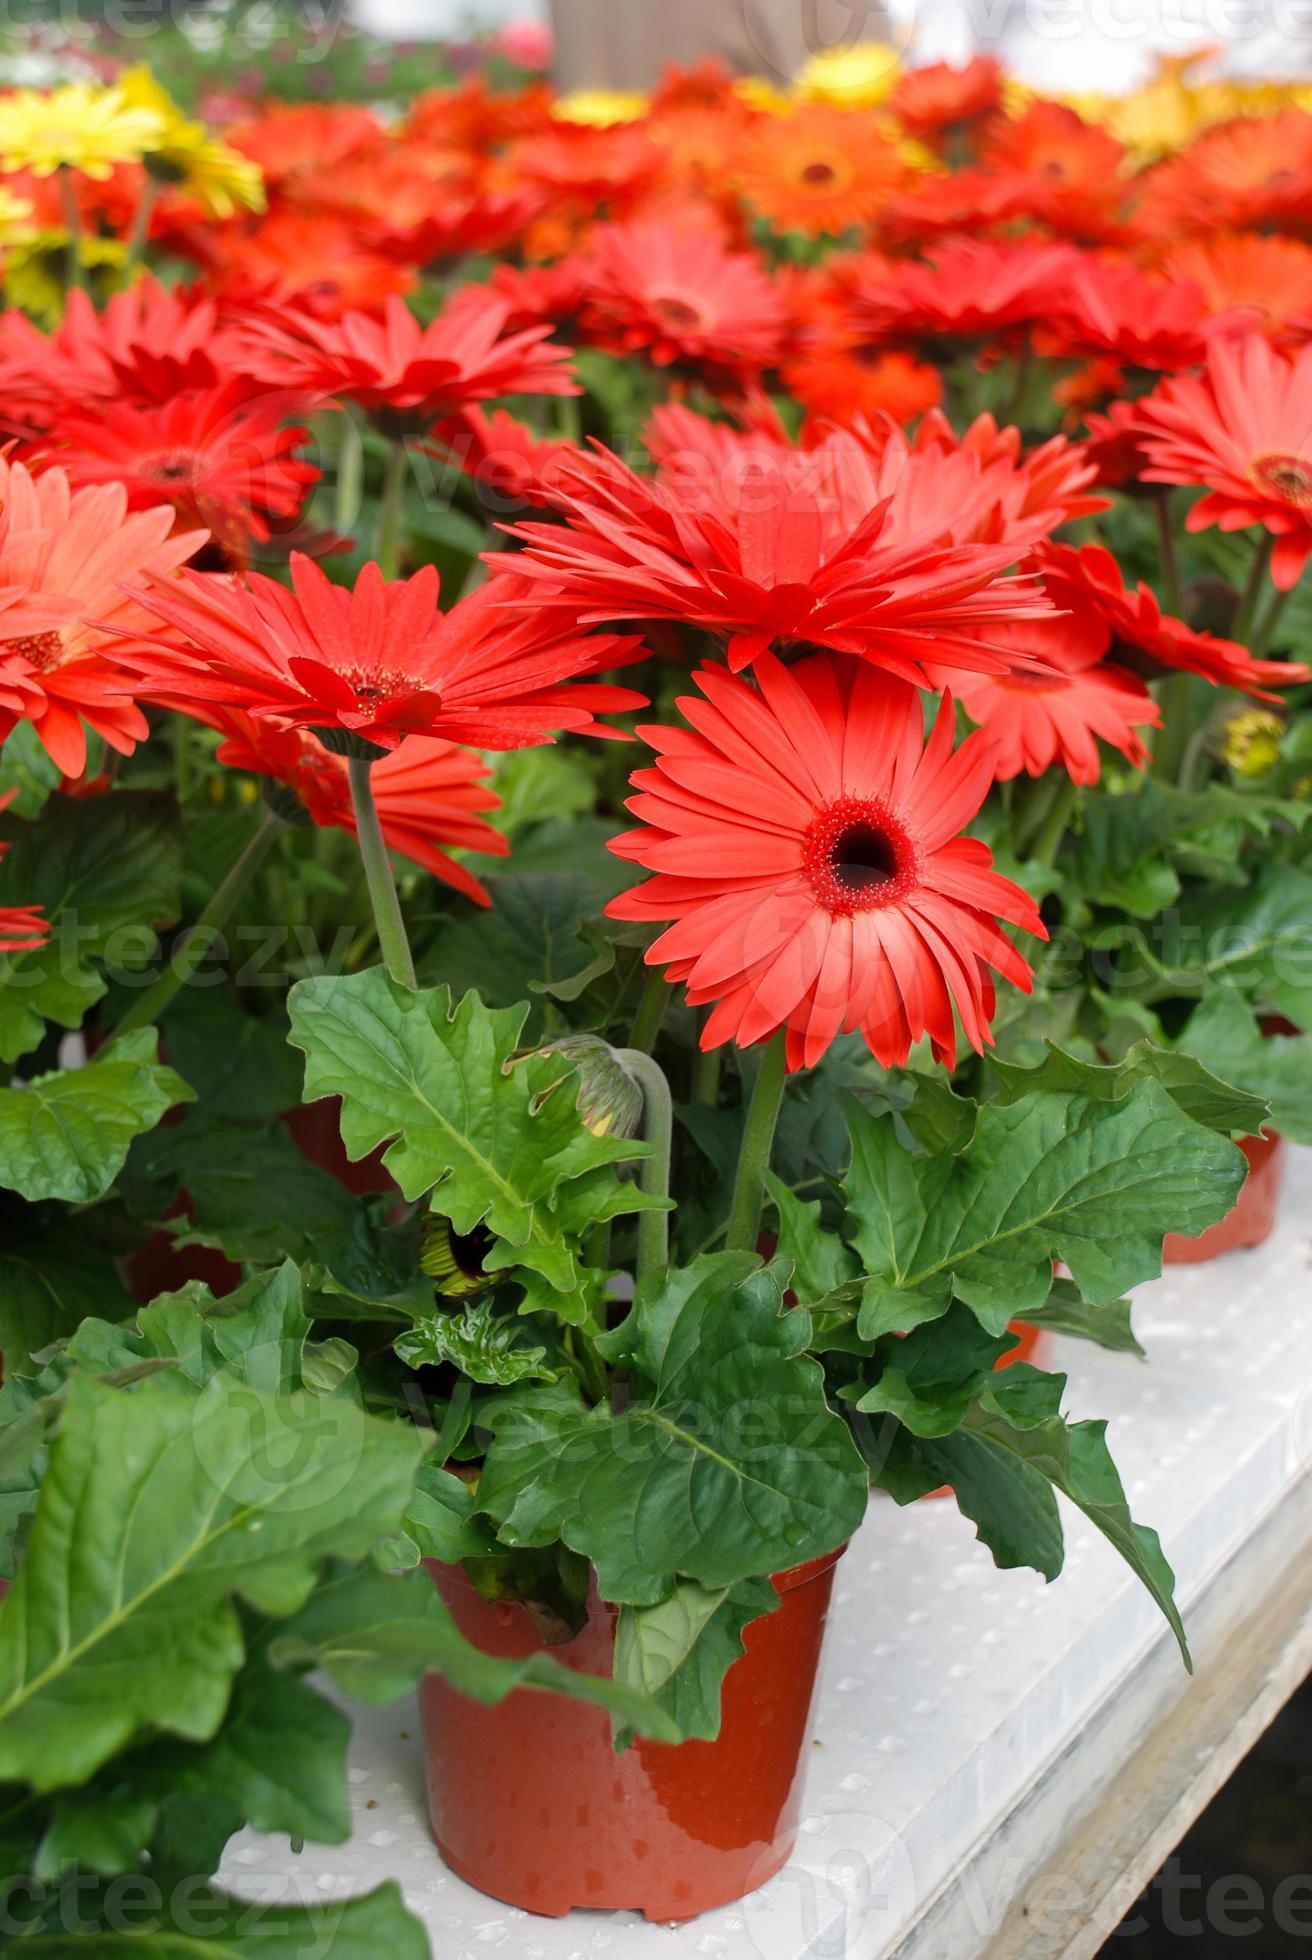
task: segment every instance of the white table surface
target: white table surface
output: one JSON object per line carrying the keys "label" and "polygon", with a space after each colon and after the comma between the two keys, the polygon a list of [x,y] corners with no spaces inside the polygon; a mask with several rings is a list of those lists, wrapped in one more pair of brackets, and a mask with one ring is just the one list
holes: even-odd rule
{"label": "white table surface", "polygon": [[[1031,1572],[999,1573],[951,1502],[926,1502],[903,1511],[879,1496],[838,1573],[799,1848],[788,1868],[750,1899],[677,1928],[651,1926],[630,1915],[579,1913],[550,1922],[498,1905],[446,1871],[428,1835],[414,1706],[357,1711],[350,1775],[356,1831],[346,1847],[291,1850],[286,1840],[244,1834],[230,1846],[220,1879],[239,1896],[280,1902],[333,1900],[395,1878],[428,1928],[436,1960],[603,1960],[876,1960],[885,1954],[963,1960],[986,1949],[1027,1871],[1035,1868],[1187,1690],[1172,1643],[1147,1595],[1090,1525],[1067,1506],[1067,1570],[1051,1588]],[[1210,1650],[1221,1651],[1248,1589],[1221,1583],[1275,1520],[1290,1554],[1302,1553],[1312,1475],[1312,1150],[1293,1151],[1279,1226],[1268,1246],[1198,1267],[1178,1267],[1136,1296],[1136,1327],[1152,1365],[1062,1340],[1050,1365],[1069,1371],[1068,1412],[1105,1418],[1136,1518],[1156,1527]]]}

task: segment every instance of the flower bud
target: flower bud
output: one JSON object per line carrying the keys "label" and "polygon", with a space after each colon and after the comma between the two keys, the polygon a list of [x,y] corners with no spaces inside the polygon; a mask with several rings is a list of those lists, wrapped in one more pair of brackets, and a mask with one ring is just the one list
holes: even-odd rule
{"label": "flower bud", "polygon": [[613,1048],[598,1036],[582,1034],[565,1037],[549,1046],[547,1051],[567,1057],[577,1078],[577,1105],[586,1127],[596,1136],[635,1137],[641,1126],[644,1110],[643,1092]]}

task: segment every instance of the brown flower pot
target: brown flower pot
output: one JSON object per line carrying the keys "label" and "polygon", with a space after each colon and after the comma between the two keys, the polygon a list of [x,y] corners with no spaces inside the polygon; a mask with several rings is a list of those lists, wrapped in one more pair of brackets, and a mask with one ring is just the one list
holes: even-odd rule
{"label": "brown flower pot", "polygon": [[[745,1630],[743,1654],[725,1677],[719,1739],[668,1745],[639,1739],[617,1756],[604,1711],[551,1694],[517,1691],[495,1708],[459,1695],[440,1675],[427,1676],[420,1690],[432,1827],[444,1860],[459,1876],[496,1899],[544,1916],[559,1917],[576,1907],[633,1910],[655,1921],[683,1920],[734,1901],[761,1886],[787,1861],[795,1842],[817,1669],[838,1551],[775,1577],[781,1607]],[[459,1568],[429,1562],[432,1575],[462,1632],[484,1653],[520,1657],[546,1650],[532,1619],[520,1604],[487,1603]],[[574,1639],[549,1651],[567,1667],[603,1675],[613,1670],[616,1609],[597,1598],[594,1587],[587,1623]]]}
{"label": "brown flower pot", "polygon": [[1253,1248],[1264,1243],[1274,1229],[1286,1165],[1285,1139],[1270,1131],[1238,1140],[1249,1165],[1248,1177],[1230,1214],[1194,1238],[1172,1233],[1164,1240],[1163,1259],[1165,1265],[1204,1263],[1233,1250]]}

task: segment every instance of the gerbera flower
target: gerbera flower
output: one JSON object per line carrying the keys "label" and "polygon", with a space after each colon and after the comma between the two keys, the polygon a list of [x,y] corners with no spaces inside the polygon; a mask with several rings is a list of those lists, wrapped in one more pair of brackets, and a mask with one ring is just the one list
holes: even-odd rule
{"label": "gerbera flower", "polygon": [[159,406],[105,403],[86,415],[66,415],[60,423],[62,442],[56,458],[75,485],[122,483],[133,511],[171,504],[180,527],[204,527],[227,562],[240,568],[248,562],[252,540],[268,543],[272,524],[288,528],[321,472],[298,453],[311,434],[305,426],[283,426],[283,417],[304,405],[304,397],[287,402],[271,395],[251,400],[243,383],[233,382],[217,388],[180,395]]}
{"label": "gerbera flower", "polygon": [[1081,602],[1092,604],[1106,621],[1112,636],[1109,652],[1114,662],[1153,679],[1173,670],[1194,673],[1214,684],[1263,697],[1269,687],[1290,685],[1312,677],[1312,670],[1293,663],[1254,659],[1244,645],[1190,628],[1185,622],[1162,612],[1153,591],[1140,580],[1133,589],[1125,586],[1117,559],[1102,546],[1086,545],[1078,548],[1049,542],[1039,547],[1033,560],[1043,574],[1045,588],[1056,606],[1070,608]]}
{"label": "gerbera flower", "polygon": [[982,162],[1005,197],[1010,217],[1027,217],[1066,237],[1093,244],[1121,236],[1130,188],[1124,147],[1105,130],[1085,122],[1071,107],[1052,101],[1035,101],[1014,119],[992,124],[982,150]]}
{"label": "gerbera flower", "polygon": [[1099,739],[1108,743],[1136,767],[1144,766],[1148,752],[1137,730],[1160,724],[1160,710],[1140,678],[1104,658],[1111,641],[1111,629],[1095,605],[1071,591],[1063,591],[1061,617],[1004,624],[993,629],[993,642],[1030,654],[1037,665],[1005,676],[956,676],[957,699],[982,730],[992,753],[995,780],[1009,781],[1023,772],[1037,778],[1056,764],[1079,784],[1094,784],[1100,776]]}
{"label": "gerbera flower", "polygon": [[23,464],[0,459],[0,503],[5,515],[0,539],[0,594],[11,602],[0,614],[0,742],[20,720],[28,720],[54,762],[67,777],[81,777],[86,759],[84,720],[115,750],[127,754],[147,732],[146,721],[133,700],[133,682],[116,661],[119,638],[145,624],[148,617],[122,584],[148,575],[163,582],[204,542],[205,533],[175,533],[171,507],[128,513],[126,491],[118,484],[73,491],[63,470],[50,468],[35,478]]}
{"label": "gerbera flower", "polygon": [[421,432],[440,418],[469,405],[510,394],[578,394],[569,366],[569,350],[547,343],[549,329],[537,326],[503,336],[507,306],[481,289],[472,288],[425,327],[396,296],[387,299],[382,320],[362,312],[350,312],[337,321],[316,320],[289,308],[268,311],[250,324],[253,364],[266,382],[296,392],[359,402],[392,437]]}
{"label": "gerbera flower", "polygon": [[435,428],[431,453],[473,479],[482,505],[494,517],[518,514],[527,508],[549,509],[554,506],[556,485],[566,473],[586,461],[589,454],[568,438],[539,438],[532,429],[502,408],[489,413],[471,408]]}
{"label": "gerbera flower", "polygon": [[908,136],[923,140],[941,137],[952,140],[994,113],[1002,103],[1003,72],[999,63],[990,57],[975,56],[959,68],[943,61],[904,71],[899,76],[889,102],[890,110]]}
{"label": "gerbera flower", "polygon": [[817,104],[783,118],[763,123],[744,140],[736,171],[739,190],[749,205],[778,231],[835,236],[873,221],[889,194],[904,182],[907,170],[894,145],[873,128],[867,115]]}
{"label": "gerbera flower", "polygon": [[656,875],[610,902],[612,917],[672,922],[645,955],[698,1006],[715,1002],[702,1033],[702,1047],[753,1045],[786,1028],[789,1067],[813,1066],[839,1033],[858,1029],[882,1066],[903,1065],[913,1044],[928,1032],[936,1057],[952,1066],[957,1046],[955,1016],[976,1052],[988,1045],[995,998],[991,968],[1026,991],[1033,976],[998,919],[1046,937],[1033,900],[993,872],[987,847],[960,834],[979,809],[993,775],[988,744],[973,735],[953,754],[953,710],[945,701],[926,746],[920,701],[912,688],[857,663],[819,654],[789,669],[767,655],[756,666],[760,690],[713,667],[694,676],[704,698],[679,700],[689,728],[644,727],[640,732],[659,754],[656,768],[636,773],[629,808],[645,827],[613,841],[613,851]]}
{"label": "gerbera flower", "polygon": [[271,103],[264,105],[257,116],[227,128],[226,141],[257,164],[265,181],[272,187],[283,188],[303,170],[323,168],[383,147],[387,136],[377,118],[363,105],[340,103],[330,105]]}
{"label": "gerbera flower", "polygon": [[253,227],[200,225],[186,237],[186,253],[207,269],[210,286],[222,299],[241,304],[267,300],[324,322],[334,322],[356,309],[378,309],[388,298],[409,292],[417,282],[414,269],[362,241],[355,228],[339,217],[282,206]]}
{"label": "gerbera flower", "polygon": [[1306,330],[1299,331],[1294,323],[1312,321],[1312,247],[1289,237],[1234,234],[1187,241],[1166,252],[1162,268],[1171,278],[1195,283],[1212,313],[1241,313],[1249,326],[1277,340],[1306,338]]}
{"label": "gerbera flower", "polygon": [[1129,366],[1162,370],[1176,370],[1200,361],[1221,323],[1211,317],[1202,290],[1192,282],[1152,279],[1132,264],[1085,256],[1071,268],[1052,328],[1035,336],[1040,351],[1108,358]]}
{"label": "gerbera flower", "polygon": [[[0,906],[0,954],[34,950],[45,944],[49,937],[49,926],[38,907]],[[16,790],[0,797],[0,813],[4,810],[17,794]],[[0,862],[10,847],[7,841],[0,840]]]}
{"label": "gerbera flower", "polygon": [[407,580],[385,582],[376,563],[364,566],[353,591],[333,585],[313,561],[295,552],[290,559],[292,590],[257,573],[242,584],[225,575],[189,572],[133,595],[173,636],[136,640],[120,656],[141,674],[146,692],[175,700],[242,708],[258,717],[273,716],[299,727],[338,729],[391,751],[408,735],[432,735],[486,749],[511,749],[549,740],[556,729],[596,731],[592,714],[642,705],[643,698],[626,689],[598,684],[564,686],[571,678],[623,662],[634,643],[608,635],[584,637],[560,608],[547,602],[531,615],[509,609],[523,594],[518,582],[484,584],[443,616],[438,608],[439,574],[429,565]]}
{"label": "gerbera flower", "polygon": [[[471,749],[430,739],[405,745],[381,758],[371,770],[371,787],[387,846],[482,906],[490,903],[485,886],[469,869],[450,857],[443,845],[499,856],[509,854],[509,842],[479,814],[499,808],[499,798],[486,786],[492,772]],[[356,821],[346,760],[330,752],[309,731],[254,718],[235,709],[207,710],[201,718],[225,735],[216,757],[221,763],[272,778],[292,790],[316,825],[355,833]]]}
{"label": "gerbera flower", "polygon": [[1143,234],[1171,240],[1184,231],[1265,230],[1312,236],[1312,115],[1291,107],[1278,115],[1230,122],[1201,136],[1186,153],[1160,166],[1147,185],[1137,212],[1137,226]]}
{"label": "gerbera flower", "polygon": [[850,317],[855,328],[884,339],[895,337],[932,342],[1007,340],[1051,316],[1066,288],[1077,258],[1073,248],[1063,244],[1016,241],[962,240],[931,248],[927,263],[873,259],[855,267],[850,284]]}
{"label": "gerbera flower", "polygon": [[97,180],[108,180],[115,165],[135,161],[159,144],[165,126],[157,110],[133,103],[121,86],[107,88],[83,82],[70,82],[48,92],[24,88],[0,97],[0,167],[9,172],[29,169],[37,177],[49,176],[62,167],[75,169]]}
{"label": "gerbera flower", "polygon": [[510,332],[545,323],[554,330],[574,321],[584,302],[590,265],[586,255],[577,252],[549,264],[519,267],[502,262],[493,267],[487,289],[507,308],[504,331]]}
{"label": "gerbera flower", "polygon": [[560,124],[553,133],[530,137],[515,146],[508,157],[509,165],[519,178],[559,204],[579,207],[593,217],[600,212],[611,217],[626,216],[638,199],[660,182],[668,165],[665,155],[644,131],[623,124],[608,130]]}
{"label": "gerbera flower", "polygon": [[794,87],[803,99],[854,109],[869,108],[885,100],[897,84],[900,70],[899,54],[894,47],[872,40],[861,40],[851,45],[822,50],[811,55],[795,78]]}
{"label": "gerbera flower", "polygon": [[623,226],[604,226],[592,233],[582,332],[591,342],[619,355],[644,351],[656,366],[688,363],[710,381],[773,365],[781,349],[785,320],[783,305],[773,283],[752,254],[728,252],[710,231],[681,232],[660,224],[646,222]]}
{"label": "gerbera flower", "polygon": [[207,215],[222,220],[232,217],[239,210],[263,211],[265,204],[264,182],[257,164],[214,136],[200,123],[186,118],[148,67],[138,66],[124,71],[119,84],[128,102],[158,116],[161,130],[142,158],[150,178],[193,197]]}
{"label": "gerbera flower", "polygon": [[1270,572],[1278,589],[1287,590],[1298,580],[1312,547],[1312,346],[1287,358],[1258,333],[1233,344],[1217,341],[1210,349],[1204,374],[1171,378],[1139,403],[1137,419],[1148,459],[1145,481],[1206,486],[1208,494],[1190,507],[1185,527],[1193,533],[1216,523],[1224,532],[1262,524],[1275,540]]}
{"label": "gerbera flower", "polygon": [[738,670],[775,642],[858,653],[917,683],[921,658],[961,661],[981,671],[1001,671],[1011,663],[981,647],[971,632],[998,618],[1045,607],[1028,581],[1001,576],[1017,555],[1015,543],[944,543],[940,534],[897,534],[892,496],[866,507],[858,521],[817,477],[814,461],[806,453],[753,455],[737,482],[717,484],[701,508],[690,508],[679,490],[645,480],[600,449],[585,473],[562,481],[556,501],[568,525],[526,524],[507,528],[528,546],[526,553],[498,562],[537,579],[576,609],[583,621],[672,618],[725,636],[730,665]]}
{"label": "gerbera flower", "polygon": [[525,188],[494,190],[485,187],[463,158],[456,181],[430,170],[428,154],[400,148],[377,155],[367,154],[298,174],[293,192],[299,204],[310,211],[327,212],[350,223],[375,247],[414,265],[427,267],[446,263],[475,252],[489,254],[504,250],[520,237],[542,208],[540,195]]}
{"label": "gerbera flower", "polygon": [[84,292],[71,290],[60,325],[48,336],[14,307],[0,314],[0,401],[11,426],[31,434],[46,432],[70,408],[79,413],[100,402],[160,403],[185,390],[214,388],[240,369],[238,335],[228,326],[219,326],[215,302],[193,290],[164,288],[149,274],[125,292],[113,295],[99,312]]}
{"label": "gerbera flower", "polygon": [[553,118],[560,122],[592,128],[605,129],[638,121],[647,113],[649,98],[642,92],[597,88],[577,90],[557,98],[552,107]]}
{"label": "gerbera flower", "polygon": [[908,423],[942,401],[943,385],[940,369],[901,350],[874,346],[867,338],[851,328],[809,328],[797,353],[783,364],[780,375],[791,394],[813,415],[840,422],[886,414],[898,423]]}

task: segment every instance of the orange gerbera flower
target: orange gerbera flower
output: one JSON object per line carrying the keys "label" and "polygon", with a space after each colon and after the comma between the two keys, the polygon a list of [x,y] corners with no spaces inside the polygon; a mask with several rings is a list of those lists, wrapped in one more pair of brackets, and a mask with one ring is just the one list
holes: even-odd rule
{"label": "orange gerbera flower", "polygon": [[901,350],[876,347],[852,328],[810,328],[798,353],[783,365],[780,375],[791,393],[811,414],[841,423],[886,413],[899,423],[906,423],[941,402],[943,390],[941,370]]}
{"label": "orange gerbera flower", "polygon": [[34,477],[23,464],[0,459],[0,597],[8,603],[0,614],[0,742],[26,719],[57,766],[70,779],[82,776],[86,760],[85,720],[113,749],[127,754],[147,732],[146,720],[133,700],[133,683],[117,659],[120,637],[146,625],[148,617],[136,599],[124,591],[124,582],[148,576],[165,582],[205,539],[205,532],[173,533],[174,513],[169,505],[129,514],[126,491],[120,483],[72,491],[67,475],[56,467]]}
{"label": "orange gerbera flower", "polygon": [[1053,101],[1037,101],[1012,121],[993,123],[983,146],[982,161],[1006,196],[1010,216],[1025,216],[1069,238],[1098,243],[1121,236],[1130,189],[1125,148],[1107,130],[1085,122],[1073,109]]}
{"label": "orange gerbera flower", "polygon": [[509,749],[545,742],[560,729],[596,731],[592,713],[643,705],[643,697],[617,686],[563,684],[626,659],[634,643],[608,635],[588,637],[549,599],[529,615],[523,583],[484,584],[442,616],[437,570],[427,565],[410,579],[385,582],[376,564],[366,564],[352,591],[333,585],[311,559],[291,555],[292,590],[257,573],[242,584],[225,575],[188,572],[133,596],[174,633],[172,639],[144,639],[123,653],[153,696],[237,708],[312,729],[335,728],[391,751],[408,735],[432,735],[482,748]]}
{"label": "orange gerbera flower", "polygon": [[1185,153],[1162,164],[1151,176],[1139,206],[1137,222],[1142,233],[1168,241],[1182,232],[1261,229],[1312,237],[1312,116],[1302,109],[1290,108],[1276,115],[1231,122],[1203,134]]}
{"label": "orange gerbera flower", "polygon": [[427,157],[397,148],[382,154],[353,158],[297,179],[297,201],[310,210],[333,215],[350,224],[371,247],[413,265],[429,267],[471,254],[501,252],[521,237],[542,208],[541,196],[525,188],[493,191],[465,165],[451,181],[427,168]]}
{"label": "orange gerbera flower", "polygon": [[207,268],[211,286],[225,300],[245,304],[260,300],[291,306],[322,321],[335,321],[354,309],[378,310],[389,296],[407,294],[417,282],[414,269],[362,241],[354,226],[330,214],[307,213],[286,205],[252,225],[201,228],[189,241],[194,256]]}
{"label": "orange gerbera flower", "polygon": [[656,875],[610,903],[612,917],[672,922],[645,955],[698,1006],[715,1003],[702,1032],[702,1047],[758,1044],[786,1027],[788,1067],[813,1066],[840,1033],[859,1030],[881,1065],[899,1066],[926,1032],[939,1059],[953,1065],[957,1018],[976,1052],[988,1045],[995,998],[991,968],[1027,992],[1032,972],[997,920],[1047,936],[1029,895],[993,872],[987,847],[961,835],[986,795],[992,773],[988,745],[972,736],[953,754],[953,711],[945,702],[927,746],[916,691],[859,663],[820,654],[788,669],[766,655],[755,670],[760,690],[711,666],[694,676],[703,697],[678,701],[689,727],[644,727],[640,733],[659,752],[656,767],[636,773],[629,808],[646,826],[614,841],[612,850]]}
{"label": "orange gerbera flower", "polygon": [[1293,238],[1239,233],[1187,241],[1175,246],[1164,255],[1163,269],[1171,278],[1195,283],[1212,313],[1240,313],[1249,326],[1277,340],[1301,341],[1307,337],[1308,323],[1312,321],[1312,246]]}
{"label": "orange gerbera flower", "polygon": [[868,114],[817,104],[762,123],[744,140],[737,167],[737,183],[746,202],[778,231],[835,236],[872,222],[890,193],[905,181],[907,170],[895,146],[874,127]]}
{"label": "orange gerbera flower", "polygon": [[1276,541],[1270,569],[1276,586],[1285,591],[1298,580],[1312,547],[1312,345],[1287,358],[1259,333],[1232,344],[1215,342],[1202,375],[1171,378],[1139,403],[1137,418],[1148,460],[1146,481],[1205,486],[1209,493],[1191,507],[1185,524],[1192,533],[1214,524],[1226,532],[1261,523]]}
{"label": "orange gerbera flower", "polygon": [[225,141],[258,164],[270,188],[283,188],[302,171],[316,171],[383,148],[387,134],[375,116],[361,105],[343,104],[330,105],[269,103],[256,117],[233,124],[225,132]]}
{"label": "orange gerbera flower", "polygon": [[565,206],[577,206],[591,218],[600,213],[613,217],[626,216],[640,197],[655,187],[668,170],[668,158],[643,130],[625,124],[607,128],[557,125],[552,133],[529,138],[514,147],[509,156],[510,167],[523,182]]}
{"label": "orange gerbera flower", "polygon": [[[443,845],[499,856],[509,853],[509,841],[479,814],[499,808],[499,798],[486,786],[492,772],[473,750],[431,738],[407,744],[381,758],[371,771],[371,785],[386,845],[480,905],[490,904],[485,886],[469,869],[451,858]],[[200,717],[225,735],[216,757],[221,763],[272,778],[292,790],[316,825],[355,833],[356,820],[346,760],[330,752],[309,731],[254,718],[237,710],[209,709]]]}
{"label": "orange gerbera flower", "polygon": [[921,140],[958,139],[997,111],[1002,102],[1003,69],[992,57],[976,56],[960,67],[942,61],[902,71],[889,100],[888,108],[908,135]]}
{"label": "orange gerbera flower", "polygon": [[484,75],[470,77],[457,88],[442,87],[416,95],[401,129],[402,135],[480,155],[490,154],[511,140],[554,127],[552,119],[553,93],[545,83],[536,80],[519,89],[494,88]]}
{"label": "orange gerbera flower", "polygon": [[959,701],[982,730],[992,753],[995,780],[1008,781],[1023,773],[1038,777],[1058,765],[1078,784],[1094,784],[1102,771],[1098,741],[1107,742],[1136,767],[1143,767],[1149,754],[1137,730],[1160,724],[1160,711],[1140,677],[1104,658],[1112,639],[1107,621],[1087,597],[1067,585],[1050,594],[1063,609],[1061,616],[1002,625],[994,630],[995,641],[1033,657],[1034,667],[1003,676],[954,676]]}
{"label": "orange gerbera flower", "polygon": [[785,312],[776,287],[753,254],[728,252],[710,231],[683,232],[645,221],[626,226],[602,226],[592,233],[582,332],[589,341],[619,355],[644,351],[657,367],[684,363],[713,385],[775,364],[783,343]]}

